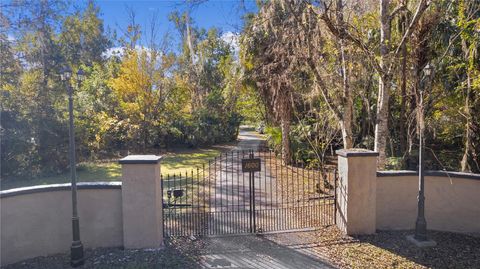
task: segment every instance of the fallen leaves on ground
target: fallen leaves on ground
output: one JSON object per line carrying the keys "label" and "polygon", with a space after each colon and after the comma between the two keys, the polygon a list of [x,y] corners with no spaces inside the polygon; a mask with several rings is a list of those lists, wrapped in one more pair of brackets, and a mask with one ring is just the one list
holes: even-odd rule
{"label": "fallen leaves on ground", "polygon": [[406,236],[413,234],[413,231],[379,231],[375,234],[351,237],[343,235],[336,227],[331,226],[317,231],[299,233],[291,236],[299,236],[305,245],[304,250],[325,258],[335,265],[341,268],[480,268],[480,237],[455,233],[432,231],[428,232],[429,238],[437,242],[437,246],[428,248],[418,248],[406,240]]}

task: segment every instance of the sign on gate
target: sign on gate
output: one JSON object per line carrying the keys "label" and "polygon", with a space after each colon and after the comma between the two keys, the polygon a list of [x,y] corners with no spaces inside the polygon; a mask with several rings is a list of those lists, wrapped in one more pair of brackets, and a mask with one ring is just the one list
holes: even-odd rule
{"label": "sign on gate", "polygon": [[257,172],[261,171],[261,159],[259,158],[249,158],[247,159],[242,159],[242,172]]}

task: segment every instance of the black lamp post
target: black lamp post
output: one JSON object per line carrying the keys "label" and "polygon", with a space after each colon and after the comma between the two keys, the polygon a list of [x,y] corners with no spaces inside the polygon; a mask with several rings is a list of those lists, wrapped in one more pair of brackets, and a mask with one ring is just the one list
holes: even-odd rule
{"label": "black lamp post", "polygon": [[425,88],[427,83],[431,81],[433,71],[433,67],[428,63],[423,69],[424,77],[420,83],[419,102],[417,123],[419,127],[418,129],[419,133],[419,163],[418,167],[419,173],[419,184],[418,203],[417,218],[415,226],[415,232],[414,239],[420,242],[428,241],[427,234],[427,226],[425,216],[425,199],[424,190],[425,186],[424,181],[424,165],[423,161],[424,157],[424,131],[425,127],[424,116],[424,101],[423,97]]}
{"label": "black lamp post", "polygon": [[[77,195],[76,172],[75,147],[73,109],[73,89],[70,83],[72,72],[70,68],[66,67],[61,74],[61,78],[66,84],[68,92],[69,104],[69,143],[70,165],[71,186],[72,194],[72,230],[73,238],[71,248],[71,265],[74,267],[82,265],[84,262],[84,254],[83,245],[80,239],[79,220],[77,206]],[[79,86],[84,77],[84,73],[80,68],[77,74],[77,81]]]}

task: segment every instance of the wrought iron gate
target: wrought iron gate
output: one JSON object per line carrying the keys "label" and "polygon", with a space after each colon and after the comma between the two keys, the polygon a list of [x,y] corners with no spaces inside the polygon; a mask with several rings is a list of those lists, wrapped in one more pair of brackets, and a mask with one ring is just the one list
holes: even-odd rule
{"label": "wrought iron gate", "polygon": [[[238,151],[223,153],[218,157],[203,166],[191,171],[172,175],[162,175],[163,197],[164,236],[214,235],[223,234],[260,233],[321,227],[334,224],[335,218],[335,200],[337,172],[333,169],[316,170],[307,168],[300,164],[284,165],[271,151],[262,150],[258,151]],[[242,159],[261,158],[261,171],[255,173],[250,178],[248,173],[242,173]]]}

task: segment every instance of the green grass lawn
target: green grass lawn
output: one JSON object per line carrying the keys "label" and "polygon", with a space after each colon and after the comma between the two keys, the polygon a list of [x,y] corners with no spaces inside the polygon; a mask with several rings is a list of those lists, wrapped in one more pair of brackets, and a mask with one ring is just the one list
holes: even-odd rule
{"label": "green grass lawn", "polygon": [[162,175],[172,174],[177,173],[181,173],[190,172],[190,170],[197,167],[201,168],[203,164],[207,164],[209,160],[213,159],[221,153],[221,150],[217,149],[199,149],[194,151],[188,152],[177,153],[169,154],[164,157],[161,162],[161,171]]}
{"label": "green grass lawn", "polygon": [[[200,167],[209,160],[220,154],[222,148],[210,148],[206,149],[185,149],[170,153],[165,154],[161,162],[161,171],[162,175],[183,173],[188,172],[196,167]],[[121,181],[121,166],[116,162],[109,162],[107,163],[82,163],[77,166],[77,177],[79,182],[108,181]],[[1,190],[30,186],[51,184],[66,183],[70,183],[70,175],[68,171],[65,174],[50,176],[27,179],[5,179],[1,181]]]}

